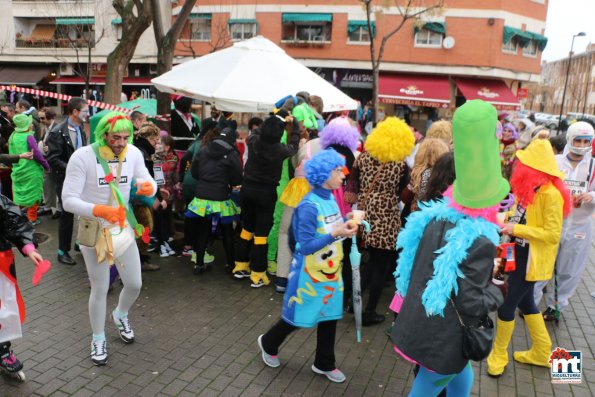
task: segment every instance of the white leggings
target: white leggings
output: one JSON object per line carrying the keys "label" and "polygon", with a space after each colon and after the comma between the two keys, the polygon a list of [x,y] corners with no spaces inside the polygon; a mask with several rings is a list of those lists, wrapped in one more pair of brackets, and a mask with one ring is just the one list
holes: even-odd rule
{"label": "white leggings", "polygon": [[[84,258],[91,285],[91,290],[89,300],[89,314],[92,331],[94,335],[99,335],[104,333],[107,295],[109,287],[109,277],[110,271],[107,261],[98,264],[95,248],[91,247],[81,246],[81,252]],[[116,258],[116,265],[123,284],[123,287],[120,294],[117,309],[119,313],[127,313],[139,296],[142,284],[140,258],[138,249],[136,244],[132,243],[121,256]]]}

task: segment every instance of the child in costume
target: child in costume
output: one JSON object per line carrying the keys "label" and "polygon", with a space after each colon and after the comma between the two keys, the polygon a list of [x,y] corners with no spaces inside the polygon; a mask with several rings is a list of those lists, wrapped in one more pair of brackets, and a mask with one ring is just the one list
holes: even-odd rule
{"label": "child in costume", "polygon": [[13,164],[11,176],[13,183],[13,199],[15,203],[23,208],[28,208],[27,213],[27,217],[34,225],[38,224],[37,213],[38,206],[43,194],[43,188],[44,170],[49,172],[49,165],[37,145],[32,128],[32,119],[31,115],[19,114],[13,117],[13,121],[15,125],[15,129],[8,141],[9,149],[9,154],[18,155],[32,151],[33,155],[34,161],[23,160],[14,165]]}
{"label": "child in costume", "polygon": [[512,168],[515,158],[516,151],[518,150],[517,141],[519,137],[516,129],[512,123],[507,123],[503,125],[502,134],[500,141],[500,150],[502,170],[503,175],[506,179],[510,179]]}
{"label": "child in costume", "polygon": [[343,253],[340,238],[352,236],[357,229],[356,223],[344,222],[337,204],[331,191],[340,187],[344,178],[343,169],[346,161],[331,148],[320,152],[305,164],[306,177],[313,189],[300,203],[295,210],[292,222],[292,228],[296,243],[296,248],[289,276],[289,283],[284,299],[281,319],[266,333],[258,337],[258,341],[264,363],[271,367],[278,367],[280,363],[277,356],[279,348],[288,335],[300,327],[308,328],[317,326],[317,343],[315,361],[311,368],[313,372],[324,375],[333,382],[343,382],[346,376],[336,367],[334,349],[337,320],[342,317],[343,287],[341,272],[341,264]]}
{"label": "child in costume", "polygon": [[397,290],[390,309],[400,313],[390,334],[395,350],[410,362],[421,365],[409,396],[436,396],[447,386],[448,395],[470,396],[473,380],[473,372],[469,359],[463,354],[463,328],[459,314],[467,326],[475,326],[502,303],[502,293],[491,282],[499,228],[495,223],[499,203],[509,192],[509,184],[501,175],[498,142],[496,135],[497,112],[493,106],[480,100],[467,101],[453,116],[453,133],[456,176],[454,184],[445,192],[443,201],[425,203],[420,210],[410,215],[406,226],[399,234],[396,248],[402,248],[395,274]]}
{"label": "child in costume", "polygon": [[208,131],[203,137],[200,149],[192,163],[191,169],[192,175],[197,181],[195,197],[188,206],[187,212],[191,212],[196,216],[195,243],[194,247],[195,255],[194,274],[199,274],[208,269],[203,259],[210,234],[220,225],[228,264],[234,263],[234,238],[233,221],[237,219],[240,210],[231,199],[231,194],[233,187],[242,184],[242,164],[235,145],[236,137],[236,131],[226,127],[222,132],[217,127]]}
{"label": "child in costume", "polygon": [[91,360],[96,365],[106,365],[108,357],[104,330],[110,271],[109,266],[116,263],[123,285],[117,305],[111,316],[122,340],[126,344],[134,342],[135,335],[128,318],[128,313],[134,304],[141,290],[141,263],[138,248],[134,241],[136,237],[142,236],[144,242],[148,243],[149,231],[137,223],[129,204],[132,182],[135,179],[136,195],[152,197],[157,193],[157,186],[146,167],[142,154],[138,148],[132,145],[133,126],[128,116],[118,112],[110,112],[100,120],[95,130],[95,143],[77,150],[69,160],[62,195],[65,210],[81,217],[78,236],[81,252],[84,258],[91,285],[89,301],[89,316],[93,334],[91,346]]}
{"label": "child in costume", "polygon": [[497,377],[503,373],[508,363],[507,349],[515,327],[515,312],[518,307],[524,315],[524,319],[529,331],[533,345],[528,351],[514,352],[514,359],[519,362],[550,368],[551,341],[542,316],[534,301],[534,287],[537,281],[549,280],[552,276],[561,236],[563,220],[569,213],[571,208],[569,193],[563,182],[564,174],[559,171],[551,145],[548,140],[536,139],[523,150],[516,151],[517,161],[510,179],[512,190],[516,198],[516,204],[508,214],[508,219],[502,227],[502,234],[514,236],[516,269],[508,276],[509,289],[504,303],[498,310],[497,331],[492,351],[487,360],[489,376]]}
{"label": "child in costume", "polygon": [[42,256],[37,252],[34,242],[34,228],[18,207],[5,196],[0,195],[0,217],[1,221],[0,242],[0,370],[13,374],[21,380],[26,380],[22,371],[23,365],[13,354],[10,341],[22,337],[21,325],[25,320],[25,306],[18,287],[13,253],[11,244],[15,245],[22,255],[29,257],[36,267],[34,278],[34,286],[39,282],[40,274],[49,271],[49,262],[43,260]]}
{"label": "child in costume", "polygon": [[[273,222],[273,216],[277,199],[277,187],[281,177],[284,160],[295,154],[298,148],[299,136],[293,129],[293,118],[289,116],[288,112],[283,109],[273,114],[263,122],[261,128],[248,137],[247,142],[249,154],[244,171],[244,177],[240,195],[243,227],[237,247],[237,252],[235,265],[233,272],[234,277],[238,279],[249,277],[253,288],[258,288],[269,284],[270,280],[266,274],[268,245],[267,241]],[[280,142],[286,128],[289,144],[285,145]],[[252,238],[255,242],[252,247]]]}
{"label": "child in costume", "polygon": [[153,211],[154,221],[154,234],[157,239],[157,246],[164,246],[168,253],[172,252],[168,241],[173,235],[172,224],[173,220],[172,215],[175,193],[175,186],[177,182],[177,170],[179,158],[173,150],[174,140],[170,135],[160,136],[160,144],[157,145],[154,157],[156,166],[160,167],[163,177],[163,185],[161,189],[163,197],[162,201],[163,205]]}

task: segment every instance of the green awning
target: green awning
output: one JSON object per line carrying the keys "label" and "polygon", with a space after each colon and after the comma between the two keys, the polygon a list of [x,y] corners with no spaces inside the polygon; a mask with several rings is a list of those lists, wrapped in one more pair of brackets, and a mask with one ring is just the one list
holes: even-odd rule
{"label": "green awning", "polygon": [[[365,29],[363,30],[368,30],[368,25],[367,20],[352,20],[348,21],[348,34],[350,34],[361,28]],[[376,26],[375,21],[371,21],[372,35],[370,36],[375,37],[376,35]]]}
{"label": "green awning", "polygon": [[204,19],[211,20],[212,18],[212,14],[210,13],[191,13],[189,16],[190,19]]}
{"label": "green awning", "polygon": [[531,35],[532,38],[535,42],[540,51],[543,51],[547,45],[548,39],[544,36],[540,34],[531,32],[524,32],[527,34]]}
{"label": "green awning", "polygon": [[122,23],[122,18],[114,18],[116,19],[112,19],[111,24],[116,25],[121,25]]}
{"label": "green awning", "polygon": [[91,17],[87,17],[85,18],[56,18],[56,25],[90,25],[95,24],[95,19]]}
{"label": "green awning", "polygon": [[525,48],[533,38],[531,34],[523,31],[519,29],[507,26],[504,26],[503,35],[503,43],[506,44],[510,42],[513,38],[517,40],[518,44],[523,48]]}
{"label": "green awning", "polygon": [[293,22],[332,22],[332,13],[284,13],[282,16],[282,23]]}
{"label": "green awning", "polygon": [[444,35],[446,35],[446,26],[444,22],[427,22],[422,26],[421,27],[415,26],[414,29],[414,33],[416,33],[420,30],[422,29],[437,33]]}
{"label": "green awning", "polygon": [[257,20],[255,19],[229,19],[228,21],[228,25],[239,24],[258,24]]}

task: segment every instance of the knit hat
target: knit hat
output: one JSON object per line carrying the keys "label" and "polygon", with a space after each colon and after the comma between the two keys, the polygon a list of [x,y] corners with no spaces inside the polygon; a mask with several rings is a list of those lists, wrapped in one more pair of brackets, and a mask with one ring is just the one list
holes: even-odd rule
{"label": "knit hat", "polygon": [[538,139],[533,141],[523,150],[517,150],[516,155],[520,162],[529,167],[546,174],[564,179],[564,174],[559,170],[552,147],[548,139]]}
{"label": "knit hat", "polygon": [[28,132],[32,123],[32,115],[18,114],[14,116],[13,117],[13,122],[15,126],[14,132]]}
{"label": "knit hat", "polygon": [[345,159],[333,149],[329,148],[321,151],[316,154],[309,160],[305,164],[305,176],[311,186],[315,187],[322,186],[331,176],[331,172],[338,167],[344,167],[345,163]]}
{"label": "knit hat", "polygon": [[487,208],[498,204],[509,192],[510,186],[507,180],[502,176],[499,146],[499,141],[496,136],[497,114],[496,109],[490,104],[481,100],[470,100],[456,110],[453,119],[453,135],[456,177],[453,187],[453,200],[461,206],[473,209]]}
{"label": "knit hat", "polygon": [[235,129],[229,127],[225,127],[221,132],[219,136],[220,138],[233,145],[236,145],[237,133]]}
{"label": "knit hat", "polygon": [[319,134],[321,147],[326,148],[332,145],[339,145],[347,147],[352,151],[356,151],[360,134],[356,127],[352,126],[348,118],[344,117],[337,117],[327,124]]}
{"label": "knit hat", "polygon": [[415,143],[415,139],[413,133],[408,125],[402,120],[395,117],[388,117],[383,121],[378,123],[377,127],[372,130],[365,143],[365,150],[374,158],[382,163],[403,161],[413,150]]}
{"label": "knit hat", "polygon": [[276,112],[266,119],[263,123],[260,128],[260,133],[261,139],[265,142],[273,143],[277,143],[280,141],[286,126],[285,118],[290,114],[285,110],[281,109]]}

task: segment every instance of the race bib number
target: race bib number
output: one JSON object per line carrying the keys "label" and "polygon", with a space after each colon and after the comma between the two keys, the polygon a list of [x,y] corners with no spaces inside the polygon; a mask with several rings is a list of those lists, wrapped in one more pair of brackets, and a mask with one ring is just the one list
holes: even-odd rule
{"label": "race bib number", "polygon": [[[105,174],[103,169],[97,160],[96,163],[96,170],[98,179],[97,182],[99,187],[106,187],[110,184],[105,180]],[[112,160],[107,162],[109,168],[111,173],[115,178],[117,175],[119,160]],[[128,175],[120,175],[120,185],[125,185],[129,183]],[[126,160],[122,161],[126,163]]]}
{"label": "race bib number", "polygon": [[165,179],[163,170],[162,165],[154,165],[153,169],[154,171],[154,179],[158,186],[161,186],[165,184]]}
{"label": "race bib number", "polygon": [[564,181],[566,185],[570,192],[571,196],[575,196],[579,195],[588,191],[587,181],[580,181],[567,179]]}

